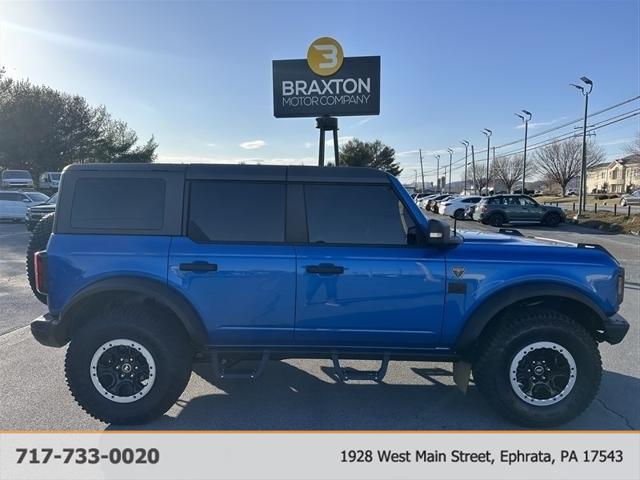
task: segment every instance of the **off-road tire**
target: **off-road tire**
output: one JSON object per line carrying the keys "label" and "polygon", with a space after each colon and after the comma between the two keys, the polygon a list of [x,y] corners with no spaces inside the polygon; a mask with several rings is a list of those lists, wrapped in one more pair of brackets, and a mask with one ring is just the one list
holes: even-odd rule
{"label": "off-road tire", "polygon": [[[548,427],[565,423],[576,417],[586,409],[596,396],[602,376],[602,365],[597,343],[584,327],[564,314],[552,310],[542,309],[530,309],[504,319],[494,331],[481,340],[477,357],[473,365],[473,375],[476,385],[496,411],[517,424],[533,427]],[[566,397],[554,404],[542,406],[527,403],[517,396],[510,382],[510,364],[519,350],[536,342],[553,342],[565,348],[573,356],[576,366],[575,384]]]}
{"label": "off-road tire", "polygon": [[560,223],[561,219],[559,215],[556,213],[549,213],[544,217],[543,222],[543,224],[549,227],[557,227]]}
{"label": "off-road tire", "polygon": [[[135,304],[111,309],[100,313],[74,332],[65,359],[65,372],[68,386],[76,402],[91,416],[105,423],[126,425],[146,423],[160,416],[171,408],[185,389],[190,377],[194,354],[187,333],[174,319],[165,315],[161,312],[139,304]],[[94,385],[91,376],[91,361],[94,354],[104,343],[117,339],[125,339],[134,341],[146,348],[152,356],[155,363],[155,377],[153,385],[146,395],[139,399],[130,403],[117,403],[104,397]]]}
{"label": "off-road tire", "polygon": [[464,218],[465,213],[464,209],[458,209],[454,212],[453,217],[457,220],[463,220]]}
{"label": "off-road tire", "polygon": [[27,248],[26,255],[26,271],[29,284],[32,291],[38,300],[47,305],[47,296],[42,294],[37,291],[35,283],[35,277],[34,254],[39,251],[45,250],[47,246],[53,227],[55,213],[51,212],[40,219],[33,229]]}
{"label": "off-road tire", "polygon": [[495,227],[501,227],[506,221],[506,219],[504,215],[500,213],[495,213],[490,215],[487,221],[488,224]]}

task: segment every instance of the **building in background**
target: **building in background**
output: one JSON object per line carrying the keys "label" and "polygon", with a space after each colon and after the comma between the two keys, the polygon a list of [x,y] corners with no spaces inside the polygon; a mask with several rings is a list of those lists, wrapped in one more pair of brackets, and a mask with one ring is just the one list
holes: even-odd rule
{"label": "building in background", "polygon": [[615,160],[611,162],[598,164],[589,168],[587,175],[587,191],[591,193],[599,192],[616,193],[627,193],[635,190],[640,189],[640,155],[634,154]]}

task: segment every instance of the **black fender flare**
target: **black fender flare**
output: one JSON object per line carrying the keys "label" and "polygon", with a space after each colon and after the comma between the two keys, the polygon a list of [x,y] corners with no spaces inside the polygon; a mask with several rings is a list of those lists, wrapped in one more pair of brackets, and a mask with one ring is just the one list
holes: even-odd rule
{"label": "black fender flare", "polygon": [[137,294],[149,298],[173,312],[180,321],[190,337],[192,342],[196,346],[206,346],[208,342],[208,336],[202,320],[199,314],[185,297],[174,289],[158,280],[132,276],[117,276],[97,281],[85,287],[75,294],[62,310],[59,316],[61,325],[64,325],[65,337],[69,339],[72,327],[69,315],[79,304],[97,294],[109,292],[123,292]]}
{"label": "black fender flare", "polygon": [[485,299],[469,316],[455,344],[455,351],[460,352],[469,351],[484,329],[497,314],[506,308],[517,303],[540,297],[555,297],[574,300],[588,308],[594,313],[602,325],[609,318],[604,312],[588,295],[573,287],[553,282],[538,282],[536,283],[523,283],[498,290]]}

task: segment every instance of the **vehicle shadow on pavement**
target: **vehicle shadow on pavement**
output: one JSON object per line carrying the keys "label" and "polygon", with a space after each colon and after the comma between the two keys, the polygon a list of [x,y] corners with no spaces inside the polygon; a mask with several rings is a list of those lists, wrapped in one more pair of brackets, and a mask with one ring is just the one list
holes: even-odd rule
{"label": "vehicle shadow on pavement", "polygon": [[[366,381],[343,384],[336,381],[331,367],[320,367],[315,375],[285,362],[270,362],[262,378],[255,380],[219,380],[213,376],[211,368],[205,364],[196,365],[189,389],[205,392],[189,401],[179,400],[176,408],[156,421],[136,428],[144,430],[465,430],[506,430],[523,428],[507,421],[494,412],[472,384],[465,395],[452,385],[443,383],[452,373],[444,368],[412,368],[409,377],[401,377],[409,384],[389,384]],[[591,407],[577,419],[562,427],[568,429],[629,429],[629,421],[617,414],[612,406],[595,400]],[[632,377],[605,371],[602,385],[611,391],[640,391],[640,381]],[[211,384],[220,392],[211,394]],[[121,427],[109,426],[115,430]]]}

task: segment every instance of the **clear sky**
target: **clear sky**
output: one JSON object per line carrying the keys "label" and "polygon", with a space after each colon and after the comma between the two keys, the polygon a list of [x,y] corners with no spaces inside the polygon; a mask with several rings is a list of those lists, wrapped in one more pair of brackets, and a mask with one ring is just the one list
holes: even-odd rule
{"label": "clear sky", "polygon": [[[159,143],[159,161],[260,161],[267,163],[315,164],[318,136],[314,119],[274,119],[272,112],[272,59],[305,58],[308,45],[319,36],[332,36],[342,44],[346,56],[381,55],[381,115],[374,117],[348,117],[340,119],[341,142],[350,137],[372,140],[378,138],[395,149],[405,170],[404,180],[420,169],[416,150],[422,147],[429,180],[437,151],[447,158],[446,147],[455,147],[454,160],[461,156],[461,139],[467,139],[482,149],[487,143],[481,131],[486,126],[494,131],[492,139],[497,146],[523,137],[515,112],[524,108],[533,112],[530,135],[582,116],[583,98],[569,84],[586,75],[596,83],[589,102],[592,112],[640,94],[640,1],[543,1],[285,2],[41,2],[0,2],[0,62],[12,77],[27,77],[36,83],[85,96],[92,104],[105,104],[110,112],[129,123],[144,141],[153,133]],[[611,158],[619,157],[623,146],[640,128],[638,116],[599,130],[596,137]],[[602,120],[640,107],[636,100],[597,118]]]}

